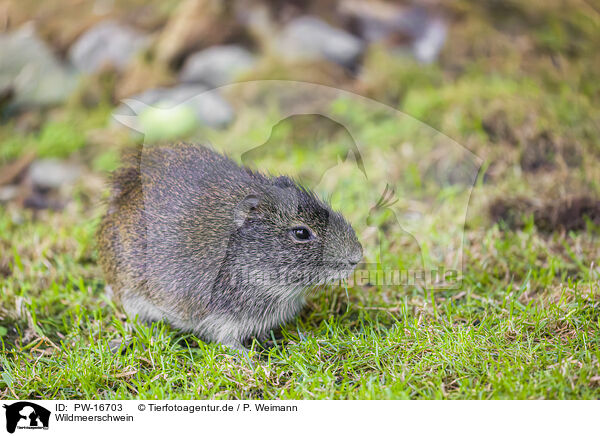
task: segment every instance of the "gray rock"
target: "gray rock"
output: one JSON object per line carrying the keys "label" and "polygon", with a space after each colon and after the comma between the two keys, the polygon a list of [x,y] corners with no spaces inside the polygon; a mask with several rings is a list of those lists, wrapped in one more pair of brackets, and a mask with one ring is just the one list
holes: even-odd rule
{"label": "gray rock", "polygon": [[281,55],[288,58],[297,59],[326,59],[348,67],[353,66],[365,48],[360,39],[340,29],[335,28],[320,19],[309,16],[304,16],[293,20],[285,26],[276,45]]}
{"label": "gray rock", "polygon": [[419,61],[425,63],[430,63],[435,61],[445,42],[446,38],[446,26],[444,22],[441,18],[435,17],[426,9],[416,5],[398,16],[396,23],[396,30],[407,35],[411,38],[411,50],[414,57]]}
{"label": "gray rock", "polygon": [[149,36],[131,27],[123,25],[113,21],[104,21],[93,27],[82,35],[71,47],[68,54],[69,59],[79,70],[90,73],[96,72],[109,63],[118,70],[123,70],[136,54],[149,45],[150,41]]}
{"label": "gray rock", "polygon": [[442,48],[446,38],[446,24],[442,19],[433,15],[424,6],[413,6],[409,7],[391,3],[374,1],[368,3],[355,0],[347,0],[342,5],[342,13],[355,22],[358,32],[362,38],[369,42],[387,41],[389,42],[406,41],[405,47],[396,43],[395,51],[401,53],[409,48],[416,60],[426,63],[434,62]]}
{"label": "gray rock", "polygon": [[215,128],[222,128],[231,122],[234,117],[234,111],[228,102],[219,94],[218,90],[209,90],[201,85],[182,84],[171,88],[159,88],[151,89],[125,100],[123,104],[115,111],[114,116],[121,123],[143,133],[140,123],[134,118],[151,108],[169,110],[172,114],[174,109],[187,108],[191,110],[199,124]]}
{"label": "gray rock", "polygon": [[19,191],[19,187],[16,185],[9,185],[5,186],[0,186],[0,203],[3,202],[7,202],[12,200],[17,197]]}
{"label": "gray rock", "polygon": [[222,46],[215,46],[195,53],[187,58],[179,76],[181,81],[187,83],[192,83],[196,82],[203,83],[211,87],[218,87],[232,82],[241,74],[251,69],[256,63],[256,57],[246,49],[238,45],[224,45]]}
{"label": "gray rock", "polygon": [[12,89],[12,103],[17,106],[37,105],[47,105],[61,103],[67,98],[77,85],[77,76],[75,71],[61,63],[43,41],[37,37],[31,25],[26,25],[15,32],[0,34],[0,90],[7,92]]}
{"label": "gray rock", "polygon": [[32,182],[36,187],[48,189],[58,189],[64,185],[72,184],[81,175],[81,169],[77,166],[71,163],[55,159],[41,159],[33,162],[29,169],[29,176]]}
{"label": "gray rock", "polygon": [[413,41],[412,50],[416,59],[424,63],[430,63],[436,60],[445,42],[447,30],[444,22],[440,19],[433,19],[427,21],[423,32]]}

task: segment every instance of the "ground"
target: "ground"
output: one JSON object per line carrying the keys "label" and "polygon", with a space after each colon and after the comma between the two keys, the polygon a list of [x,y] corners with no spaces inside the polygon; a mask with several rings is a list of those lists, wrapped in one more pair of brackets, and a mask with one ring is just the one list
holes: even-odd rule
{"label": "ground", "polygon": [[[509,2],[483,2],[481,7],[457,1],[450,10],[453,24],[439,62],[426,66],[396,58],[382,49],[373,49],[364,61],[365,70],[353,90],[397,108],[451,137],[484,160],[470,206],[466,225],[463,282],[459,290],[357,286],[315,293],[301,317],[273,333],[270,342],[254,343],[248,358],[242,358],[215,344],[209,344],[160,323],[149,326],[126,319],[122,309],[106,297],[95,244],[95,233],[106,192],[106,173],[118,166],[120,152],[136,140],[113,129],[106,120],[115,102],[107,97],[112,77],[96,77],[64,106],[10,120],[0,127],[0,165],[7,165],[32,150],[42,157],[68,158],[86,167],[87,175],[76,185],[64,210],[27,210],[14,203],[0,206],[0,399],[509,399],[597,399],[600,395],[600,118],[597,44],[600,15],[589,3],[521,5]],[[352,218],[364,214],[364,205],[346,202],[343,212]],[[413,253],[393,250],[386,254],[400,264]],[[221,134],[231,143],[240,138],[235,130]],[[262,72],[280,78],[282,65]],[[363,126],[377,138],[381,125]],[[273,158],[283,166],[291,164],[285,155]],[[495,25],[502,14],[511,18]]]}

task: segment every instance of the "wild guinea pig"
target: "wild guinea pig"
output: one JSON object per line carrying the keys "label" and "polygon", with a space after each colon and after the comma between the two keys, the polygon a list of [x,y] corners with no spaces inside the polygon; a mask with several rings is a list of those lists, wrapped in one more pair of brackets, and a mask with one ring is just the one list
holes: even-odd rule
{"label": "wild guinea pig", "polygon": [[296,316],[303,307],[307,290],[330,281],[347,277],[362,258],[362,248],[351,225],[312,192],[285,176],[270,177],[237,165],[234,161],[204,146],[187,144],[142,148],[113,175],[112,190],[107,211],[101,222],[98,233],[99,258],[108,284],[129,315],[148,322],[164,319],[176,328],[195,332],[203,339],[239,349],[252,337],[263,338],[272,329]]}

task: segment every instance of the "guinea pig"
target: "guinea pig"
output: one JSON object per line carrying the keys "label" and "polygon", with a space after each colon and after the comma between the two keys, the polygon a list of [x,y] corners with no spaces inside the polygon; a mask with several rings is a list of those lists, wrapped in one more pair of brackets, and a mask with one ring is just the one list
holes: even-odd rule
{"label": "guinea pig", "polygon": [[304,306],[307,291],[317,285],[347,277],[362,259],[362,248],[353,229],[343,216],[311,191],[286,176],[270,177],[240,166],[227,157],[201,145],[177,144],[168,146],[144,147],[113,174],[109,204],[98,230],[99,259],[109,288],[128,314],[148,322],[164,320],[177,328],[193,332],[204,340],[217,342],[235,349],[243,349],[246,342],[253,337],[262,338],[272,329],[294,318]]}

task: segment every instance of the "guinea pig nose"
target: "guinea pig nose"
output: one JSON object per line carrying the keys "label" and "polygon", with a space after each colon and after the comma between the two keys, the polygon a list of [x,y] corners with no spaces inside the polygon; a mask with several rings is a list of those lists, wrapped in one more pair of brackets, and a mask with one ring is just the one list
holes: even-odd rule
{"label": "guinea pig nose", "polygon": [[362,258],[362,249],[361,249],[354,252],[349,256],[348,261],[351,266],[355,266],[359,263]]}

